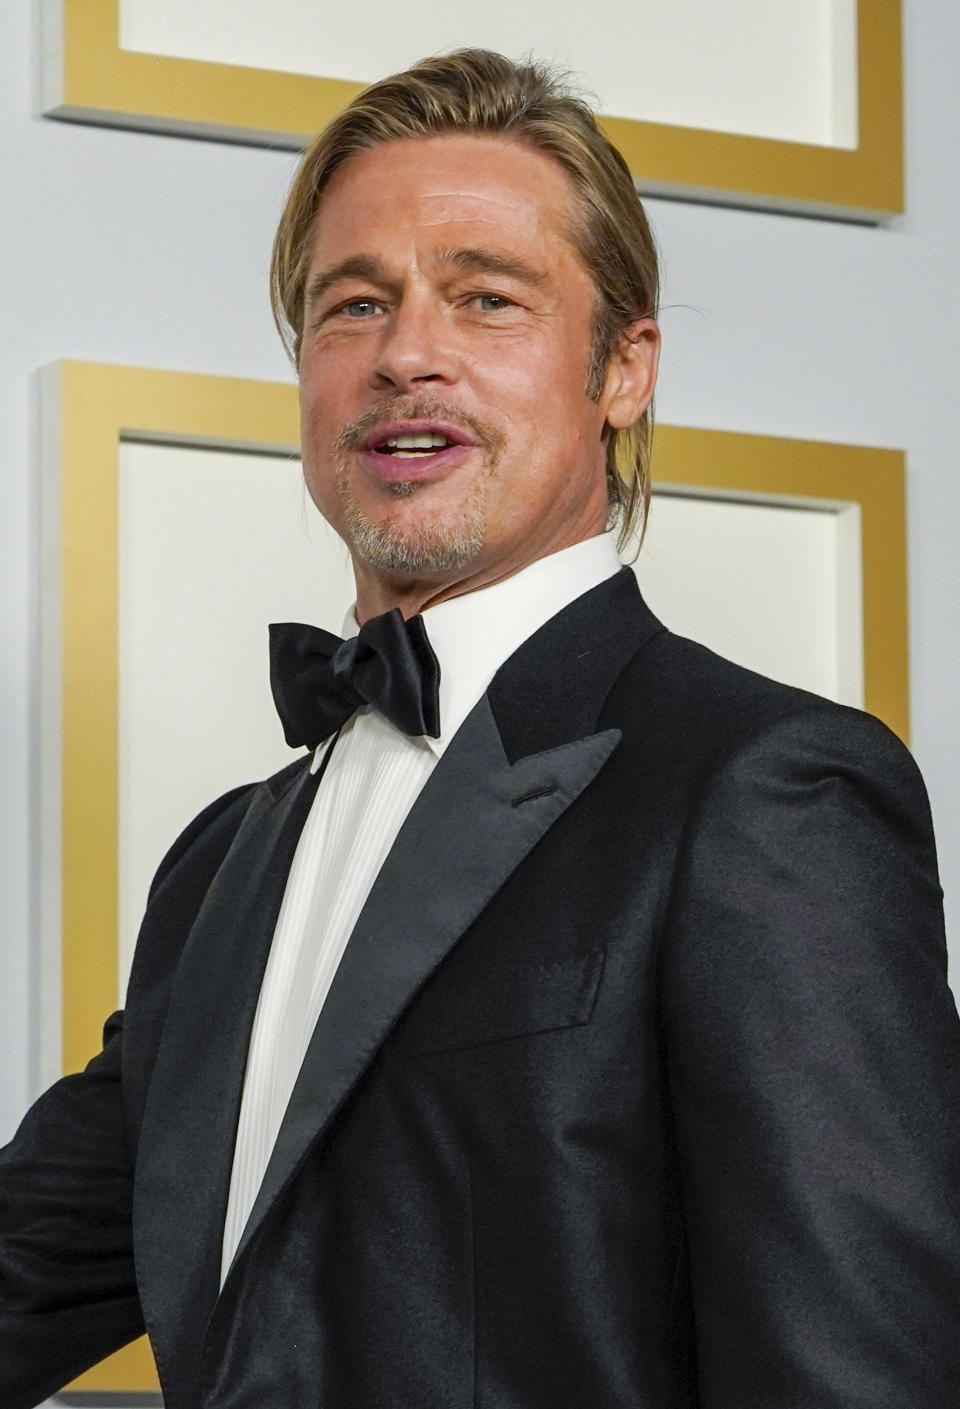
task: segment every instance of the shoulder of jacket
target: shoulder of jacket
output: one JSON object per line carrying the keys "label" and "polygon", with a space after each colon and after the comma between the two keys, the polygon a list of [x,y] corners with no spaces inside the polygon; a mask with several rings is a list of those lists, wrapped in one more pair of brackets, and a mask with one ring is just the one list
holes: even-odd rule
{"label": "shoulder of jacket", "polygon": [[908,749],[886,724],[872,714],[768,677],[723,657],[694,641],[664,630],[630,661],[609,696],[604,723],[616,723],[626,732],[635,732],[640,747],[657,749],[683,771],[699,777],[766,746],[791,747],[805,740],[830,755],[873,758],[903,775],[919,775]]}
{"label": "shoulder of jacket", "polygon": [[277,799],[303,774],[309,763],[310,755],[299,757],[264,780],[243,784],[229,790],[204,807],[188,824],[174,841],[162,859],[154,877],[148,895],[148,903],[180,861],[190,853],[199,849],[205,852],[211,848],[218,853],[226,851],[245,814],[254,795],[263,786]]}
{"label": "shoulder of jacket", "polygon": [[229,790],[204,807],[179,834],[162,858],[152,881],[148,895],[148,903],[182,859],[213,832],[230,831],[231,835],[239,826],[250,800],[259,784],[253,783],[238,786]]}

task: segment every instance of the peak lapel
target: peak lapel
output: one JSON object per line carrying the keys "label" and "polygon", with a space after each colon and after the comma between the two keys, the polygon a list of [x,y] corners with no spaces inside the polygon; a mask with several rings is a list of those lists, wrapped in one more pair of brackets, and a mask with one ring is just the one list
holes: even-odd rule
{"label": "peak lapel", "polygon": [[282,1124],[269,1166],[231,1269],[231,1278],[277,1197],[360,1076],[401,1013],[439,963],[530,850],[595,776],[620,741],[619,731],[612,730],[578,739],[510,764],[487,700],[484,696],[462,726],[408,816],[378,876],[349,941],[322,1010]]}
{"label": "peak lapel", "polygon": [[666,630],[643,601],[632,569],[625,567],[552,617],[505,662],[490,685],[489,698],[508,758],[513,761],[525,755],[547,749],[595,729],[614,683],[634,656]]}
{"label": "peak lapel", "polygon": [[138,1282],[147,1322],[163,1357],[163,1340],[170,1335],[176,1362],[184,1365],[183,1350],[192,1340],[199,1346],[206,1314],[216,1298],[219,1280],[220,1248],[247,1049],[262,977],[291,861],[320,776],[309,774],[303,758],[258,789],[191,930],[180,961],[144,1116],[136,1176],[134,1229]]}

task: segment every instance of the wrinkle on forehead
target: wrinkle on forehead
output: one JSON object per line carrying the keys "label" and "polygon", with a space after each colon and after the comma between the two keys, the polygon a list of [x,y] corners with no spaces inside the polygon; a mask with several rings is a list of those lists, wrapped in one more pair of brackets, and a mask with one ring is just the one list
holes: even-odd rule
{"label": "wrinkle on forehead", "polygon": [[[496,225],[500,229],[504,224],[504,214],[502,204],[492,201],[490,197],[468,193],[453,193],[447,192],[422,197],[420,201],[420,215],[419,222],[423,227],[467,220],[472,222]],[[442,202],[456,200],[459,208],[453,213]],[[517,225],[519,221],[514,220],[507,223]]]}

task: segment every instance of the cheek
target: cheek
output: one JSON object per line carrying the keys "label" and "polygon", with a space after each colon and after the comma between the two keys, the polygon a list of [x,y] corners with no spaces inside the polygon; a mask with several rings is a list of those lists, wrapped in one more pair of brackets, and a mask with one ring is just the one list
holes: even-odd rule
{"label": "cheek", "polygon": [[312,500],[324,516],[332,521],[338,502],[335,462],[330,452],[330,447],[337,430],[334,408],[330,406],[328,398],[316,396],[302,384],[300,399],[300,433],[303,475]]}
{"label": "cheek", "polygon": [[318,460],[325,445],[329,444],[330,437],[325,433],[323,410],[308,393],[301,391],[300,404],[300,438],[305,472],[310,476],[316,473]]}
{"label": "cheek", "polygon": [[516,377],[505,383],[503,410],[509,425],[510,442],[517,448],[523,448],[537,463],[577,460],[594,438],[593,429],[596,418],[596,406],[586,396],[584,379],[571,376],[566,367],[555,363],[540,370],[540,374],[520,382]]}
{"label": "cheek", "polygon": [[302,353],[299,368],[301,403],[309,412],[311,420],[332,425],[343,411],[347,419],[350,413],[344,412],[349,400],[351,388],[355,392],[365,378],[357,339],[347,339],[338,345],[329,340],[307,344]]}
{"label": "cheek", "polygon": [[318,365],[316,359],[300,366],[300,393],[301,423],[305,431],[314,432],[319,428],[332,422],[336,413],[337,382],[335,378],[325,376],[322,368]]}
{"label": "cheek", "polygon": [[542,408],[550,407],[553,413],[571,422],[583,416],[587,408],[586,391],[590,349],[571,335],[568,343],[559,336],[544,339],[525,350],[526,355],[515,359],[505,356],[499,361],[496,372],[508,398],[514,406],[525,406],[539,420]]}

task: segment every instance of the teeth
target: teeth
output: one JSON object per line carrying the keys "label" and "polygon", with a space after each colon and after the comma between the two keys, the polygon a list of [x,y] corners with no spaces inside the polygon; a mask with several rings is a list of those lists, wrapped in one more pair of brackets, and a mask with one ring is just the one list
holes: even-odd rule
{"label": "teeth", "polygon": [[385,444],[389,447],[401,450],[429,450],[436,447],[444,447],[450,443],[444,434],[432,432],[402,435],[388,439]]}

